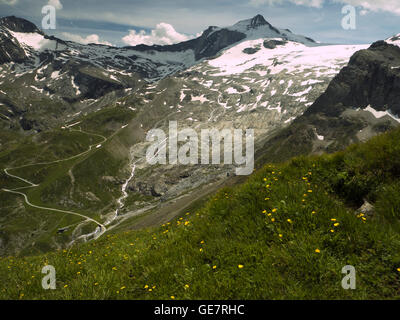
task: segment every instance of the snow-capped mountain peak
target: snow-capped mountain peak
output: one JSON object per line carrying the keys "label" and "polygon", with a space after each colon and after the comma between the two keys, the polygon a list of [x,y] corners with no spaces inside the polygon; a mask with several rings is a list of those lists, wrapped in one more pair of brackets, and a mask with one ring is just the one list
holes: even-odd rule
{"label": "snow-capped mountain peak", "polygon": [[257,15],[250,19],[240,21],[232,26],[227,28],[229,30],[238,32],[242,33],[246,35],[246,40],[267,39],[280,39],[287,40],[304,44],[308,46],[314,46],[317,44],[313,39],[299,35],[293,34],[290,30],[286,29],[280,29],[275,27],[265,20],[265,18],[261,15]]}
{"label": "snow-capped mountain peak", "polygon": [[[255,29],[262,26],[268,26],[272,27],[272,25],[266,21],[264,17],[261,15],[256,15],[256,16],[250,19],[248,19],[240,21],[233,26],[233,28],[235,28],[239,31],[245,32],[246,31],[251,29]],[[278,29],[276,31],[279,33]]]}
{"label": "snow-capped mountain peak", "polygon": [[386,41],[387,43],[395,45],[400,46],[400,33],[392,37],[387,39]]}
{"label": "snow-capped mountain peak", "polygon": [[[293,93],[293,104],[303,103],[300,112],[311,102],[304,97],[312,99],[320,92],[320,85],[314,93],[310,87],[302,88],[303,77],[299,76],[297,82],[286,80],[286,72],[308,74],[306,84],[309,79],[314,84],[323,77],[326,84],[357,48],[324,47],[305,37],[297,35],[286,29],[279,29],[271,25],[260,14],[250,19],[243,20],[230,27],[210,27],[198,38],[172,45],[162,46],[154,46],[116,47],[80,44],[47,36],[34,25],[28,21],[14,17],[0,19],[0,102],[10,110],[6,116],[17,119],[20,114],[37,116],[37,109],[44,105],[49,106],[56,105],[64,107],[65,114],[55,113],[54,118],[64,118],[75,114],[77,110],[83,113],[92,112],[129,93],[140,91],[146,82],[155,82],[173,75],[186,78],[188,74],[197,73],[203,74],[206,79],[204,83],[216,82],[213,77],[232,77],[250,74],[252,78],[259,77],[260,84],[252,82],[244,84],[246,92],[251,92],[246,87],[261,87],[265,92],[254,97],[247,97],[252,104],[241,102],[238,111],[242,112],[260,103],[267,108],[272,100],[260,100],[269,96],[275,97],[275,93],[292,94],[290,90],[298,90]],[[21,125],[24,130],[40,129],[55,121],[46,115],[41,123],[23,121]],[[220,104],[235,109],[232,98]],[[266,75],[278,79],[276,83],[267,85]],[[298,114],[287,111],[284,122]],[[204,102],[208,92],[195,97]],[[224,92],[235,92],[231,87],[227,87]],[[217,101],[223,101],[224,96],[216,96]],[[27,113],[26,97],[29,97],[29,108]],[[142,102],[147,103],[151,99],[146,97]],[[284,83],[288,85],[285,89],[280,90]],[[322,55],[325,60],[317,60]],[[338,53],[339,48],[345,52]],[[177,103],[170,103],[170,107]],[[180,91],[177,96],[182,96]]]}

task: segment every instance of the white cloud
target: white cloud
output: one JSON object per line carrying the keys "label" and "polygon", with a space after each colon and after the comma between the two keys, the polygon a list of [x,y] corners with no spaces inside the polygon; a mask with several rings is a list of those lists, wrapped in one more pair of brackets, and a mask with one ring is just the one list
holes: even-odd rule
{"label": "white cloud", "polygon": [[153,31],[149,34],[142,30],[138,32],[134,30],[130,30],[128,35],[122,38],[123,42],[129,45],[133,46],[141,44],[150,45],[158,44],[159,45],[168,45],[188,40],[193,38],[192,36],[188,36],[177,32],[172,25],[165,23],[159,23]]}
{"label": "white cloud", "polygon": [[99,36],[95,34],[88,35],[86,38],[85,36],[85,38],[79,35],[66,32],[62,32],[61,35],[67,40],[68,40],[83,44],[88,44],[90,43],[107,45],[111,46],[113,45],[109,42],[105,41],[101,41]]}
{"label": "white cloud", "polygon": [[349,4],[362,9],[360,14],[364,15],[370,12],[377,12],[381,11],[390,12],[400,16],[400,0],[250,0],[250,4],[257,7],[263,5],[274,5],[278,4],[291,3],[297,5],[307,6],[311,7],[320,8],[322,7],[324,3],[336,3]]}
{"label": "white cloud", "polygon": [[250,0],[250,4],[257,7],[263,5],[271,5],[287,3],[292,3],[298,5],[308,6],[312,7],[321,8],[325,0]]}
{"label": "white cloud", "polygon": [[54,6],[55,8],[59,10],[63,8],[63,6],[61,2],[59,1],[61,0],[49,0],[48,3],[48,5]]}
{"label": "white cloud", "polygon": [[397,15],[400,15],[400,1],[398,0],[335,0],[335,2],[337,2],[344,3],[363,8],[363,14],[370,11],[375,12],[384,11],[393,13]]}
{"label": "white cloud", "polygon": [[19,0],[0,0],[0,4],[15,5],[18,1]]}
{"label": "white cloud", "polygon": [[[59,10],[63,8],[63,6],[60,0],[48,0],[48,5],[54,6],[55,8]],[[0,4],[5,4],[13,6],[19,2],[19,0],[0,0]]]}

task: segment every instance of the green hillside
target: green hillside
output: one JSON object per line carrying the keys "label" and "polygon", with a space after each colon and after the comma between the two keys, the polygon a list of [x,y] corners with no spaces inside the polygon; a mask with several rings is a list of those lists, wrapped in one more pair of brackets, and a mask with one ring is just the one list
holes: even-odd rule
{"label": "green hillside", "polygon": [[[157,229],[108,234],[98,241],[75,246],[70,250],[63,250],[39,256],[20,258],[10,257],[0,259],[0,299],[396,299],[400,298],[400,178],[400,129],[374,138],[367,143],[351,146],[344,152],[316,157],[300,157],[280,165],[267,165],[253,174],[244,184],[222,190],[203,204],[199,204],[183,216]],[[41,286],[41,268],[49,263],[57,270],[57,290],[44,291]],[[345,265],[355,266],[357,273],[357,290],[344,290],[340,284],[344,275],[340,272]],[[371,217],[357,210],[366,200],[374,205],[374,213]]]}
{"label": "green hillside", "polygon": [[[8,168],[10,173],[41,185],[23,190],[33,204],[57,209],[75,211],[98,220],[106,208],[116,206],[115,201],[120,195],[120,186],[103,180],[104,174],[116,177],[124,176],[123,168],[127,165],[130,145],[137,141],[134,129],[122,129],[123,125],[129,124],[135,117],[135,113],[128,109],[110,107],[81,118],[76,126],[69,129],[54,129],[50,131],[44,131],[33,136],[19,136],[0,151],[0,189],[9,189],[30,186],[24,182],[6,175],[3,169]],[[69,226],[76,226],[84,220],[75,216],[33,208],[25,204],[22,196],[0,191],[0,238],[0,255],[31,255],[51,251],[70,242],[72,229],[58,235],[57,230]],[[96,224],[89,223],[84,226],[88,234],[96,228]],[[99,196],[94,200],[87,196],[87,192],[94,192]],[[101,144],[102,148],[93,147],[89,152],[89,146]]]}

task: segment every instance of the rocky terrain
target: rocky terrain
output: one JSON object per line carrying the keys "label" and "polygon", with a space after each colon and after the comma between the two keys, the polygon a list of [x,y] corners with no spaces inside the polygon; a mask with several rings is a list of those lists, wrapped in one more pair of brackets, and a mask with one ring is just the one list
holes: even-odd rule
{"label": "rocky terrain", "polygon": [[303,115],[295,120],[292,125],[269,140],[265,146],[268,159],[281,159],[285,157],[312,152],[331,152],[343,149],[343,147],[356,142],[365,141],[378,134],[389,130],[399,125],[400,121],[400,50],[398,37],[394,37],[385,41],[379,41],[371,45],[368,49],[359,51],[352,56],[347,66],[332,80],[327,89],[306,111]]}
{"label": "rocky terrain", "polygon": [[11,127],[28,131],[38,131],[52,127],[79,113],[87,114],[115,101],[119,97],[134,93],[142,87],[145,82],[153,82],[190,67],[219,53],[223,49],[244,39],[262,36],[284,38],[312,45],[313,40],[274,28],[260,16],[241,22],[229,28],[209,27],[199,38],[171,46],[140,46],[119,48],[95,44],[83,45],[48,36],[27,20],[9,16],[0,20],[0,84],[2,88],[0,92],[0,102],[7,110],[1,114],[12,122]]}
{"label": "rocky terrain", "polygon": [[[371,45],[324,45],[306,37],[293,34],[290,30],[276,28],[259,15],[229,27],[210,27],[198,38],[170,46],[140,46],[119,48],[93,44],[83,45],[47,36],[29,21],[13,17],[1,18],[0,23],[0,160],[4,169],[28,163],[41,163],[46,150],[55,159],[65,159],[84,151],[90,145],[94,146],[82,157],[57,169],[50,165],[22,171],[20,177],[34,179],[40,188],[27,194],[44,205],[70,211],[78,211],[94,217],[110,229],[135,227],[141,217],[150,217],[162,212],[170,218],[207,194],[204,189],[211,191],[231,180],[236,166],[182,166],[178,165],[150,166],[145,159],[146,151],[150,143],[145,141],[147,132],[156,127],[168,132],[169,121],[178,121],[179,128],[208,129],[254,129],[257,159],[286,159],[293,154],[338,150],[352,142],[364,139],[398,124],[398,56],[397,37]],[[92,233],[94,226],[51,216],[51,226],[43,218],[43,210],[33,210],[25,205],[23,199],[2,193],[4,201],[0,231],[3,252],[14,252],[31,247],[40,250],[50,250]],[[0,180],[2,189],[17,182],[3,175]],[[81,136],[88,133],[100,135],[108,140],[103,142],[94,136]],[[141,223],[145,226],[161,223],[165,217],[155,221]],[[28,226],[20,224],[29,215],[33,219]],[[69,232],[54,235],[57,230]]]}

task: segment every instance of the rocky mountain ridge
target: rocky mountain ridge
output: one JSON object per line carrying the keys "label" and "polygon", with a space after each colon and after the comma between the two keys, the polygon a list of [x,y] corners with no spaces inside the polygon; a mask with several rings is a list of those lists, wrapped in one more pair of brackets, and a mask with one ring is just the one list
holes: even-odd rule
{"label": "rocky mountain ridge", "polygon": [[400,50],[399,43],[394,41],[397,37],[383,41],[379,41],[372,44],[369,48],[356,52],[351,58],[349,62],[332,81],[325,92],[299,117],[287,128],[267,141],[265,152],[267,159],[279,159],[312,152],[330,152],[340,150],[349,144],[368,140],[373,136],[391,129],[400,125]]}
{"label": "rocky mountain ridge", "polygon": [[224,28],[210,27],[198,38],[170,46],[140,46],[119,48],[95,44],[83,45],[47,36],[33,24],[26,20],[15,17],[0,18],[0,103],[7,110],[1,114],[11,122],[9,128],[31,132],[37,132],[69,120],[77,115],[90,113],[114,102],[119,98],[138,92],[148,82],[153,82],[189,68],[220,53],[224,49],[247,39],[258,37],[297,41],[312,46],[316,44],[310,39],[295,35],[288,31],[283,32],[273,27],[261,16],[242,21],[232,27]]}

